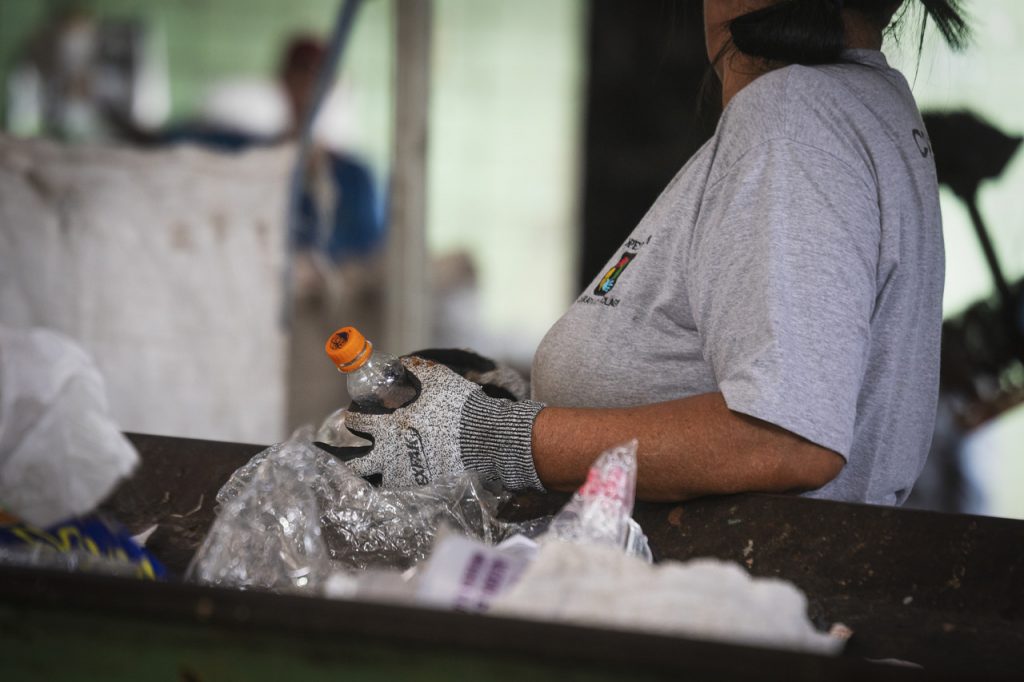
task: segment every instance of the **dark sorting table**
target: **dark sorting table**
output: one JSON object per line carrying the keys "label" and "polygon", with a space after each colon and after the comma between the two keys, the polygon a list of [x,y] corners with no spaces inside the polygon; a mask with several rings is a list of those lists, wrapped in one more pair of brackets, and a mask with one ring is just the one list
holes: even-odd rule
{"label": "dark sorting table", "polygon": [[[650,635],[419,609],[207,588],[177,583],[155,584],[109,578],[0,568],[0,650],[9,679],[342,679],[449,679],[476,676],[486,679],[715,679],[896,679],[962,675],[1017,676],[1024,659],[1024,522],[815,501],[789,496],[739,495],[674,505],[638,503],[635,516],[646,531],[658,560],[710,556],[737,561],[756,575],[791,579],[809,595],[811,618],[822,625],[842,621],[856,632],[844,655],[835,659]],[[214,494],[233,471],[262,447],[132,434],[144,461],[138,472],[111,497],[104,509],[135,531],[159,523],[147,546],[175,572],[181,574],[214,518]],[[530,495],[516,498],[502,515],[521,520],[555,511],[566,497]],[[925,671],[864,662],[890,658],[914,662]]]}

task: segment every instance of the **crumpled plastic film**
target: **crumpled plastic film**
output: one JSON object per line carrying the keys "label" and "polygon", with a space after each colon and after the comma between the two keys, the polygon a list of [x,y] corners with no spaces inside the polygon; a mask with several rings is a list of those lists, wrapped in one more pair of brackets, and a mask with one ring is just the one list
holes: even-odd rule
{"label": "crumpled plastic film", "polygon": [[[323,529],[334,559],[353,569],[378,568],[406,569],[426,558],[430,553],[439,530],[445,525],[489,545],[501,540],[509,533],[510,525],[496,520],[497,500],[485,491],[475,475],[463,474],[458,476],[438,479],[427,486],[404,489],[379,489],[352,475],[350,484],[322,516]],[[358,489],[351,482],[358,482]]]}
{"label": "crumpled plastic film", "polygon": [[590,468],[586,482],[579,488],[570,500],[552,519],[544,538],[591,545],[603,545],[625,550],[627,554],[638,556],[649,562],[653,559],[645,536],[640,527],[631,517],[634,506],[637,469],[636,457],[638,442],[634,439],[626,443],[604,451]]}
{"label": "crumpled plastic film", "polygon": [[496,517],[500,499],[486,490],[477,476],[471,472],[439,479],[426,486],[403,489],[379,489],[354,474],[343,462],[313,445],[312,427],[297,430],[290,440],[266,449],[236,471],[216,495],[220,509],[213,527],[194,560],[189,574],[198,581],[237,586],[257,586],[273,589],[319,589],[332,570],[407,569],[427,557],[442,525],[491,545],[520,530],[520,525],[501,522]]}
{"label": "crumpled plastic film", "polygon": [[281,591],[317,591],[331,570],[331,559],[320,530],[318,498],[315,491],[318,475],[317,453],[296,434],[292,439],[262,452],[246,465],[248,480],[244,486],[234,486],[238,491],[221,508],[208,534],[193,560],[188,572],[190,578],[203,583],[240,587],[258,587]]}
{"label": "crumpled plastic film", "polygon": [[315,441],[339,448],[352,447],[358,447],[372,445],[370,441],[355,435],[345,426],[345,417],[348,411],[345,407],[332,412],[323,422],[316,433]]}

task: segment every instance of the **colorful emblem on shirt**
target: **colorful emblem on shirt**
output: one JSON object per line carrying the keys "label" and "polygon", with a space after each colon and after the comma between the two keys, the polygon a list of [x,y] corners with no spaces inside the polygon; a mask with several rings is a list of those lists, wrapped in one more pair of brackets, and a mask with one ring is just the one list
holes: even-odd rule
{"label": "colorful emblem on shirt", "polygon": [[594,295],[603,296],[609,293],[614,287],[619,277],[632,260],[636,257],[637,253],[629,252],[625,252],[618,261],[605,275],[594,290]]}

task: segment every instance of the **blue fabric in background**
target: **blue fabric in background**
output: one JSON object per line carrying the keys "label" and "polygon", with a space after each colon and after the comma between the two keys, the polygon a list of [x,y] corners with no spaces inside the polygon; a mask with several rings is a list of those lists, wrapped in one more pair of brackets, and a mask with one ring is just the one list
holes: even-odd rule
{"label": "blue fabric in background", "polygon": [[[307,190],[300,199],[301,224],[293,238],[295,247],[301,249],[319,249],[336,264],[348,258],[366,256],[383,243],[386,222],[383,209],[371,171],[363,162],[353,156],[332,151],[328,153],[330,173],[338,200],[333,225],[321,226],[313,198]],[[271,144],[277,141],[225,128],[185,125],[162,133],[161,141],[165,144],[189,143],[220,151],[236,153],[251,148]]]}
{"label": "blue fabric in background", "polygon": [[300,200],[301,226],[295,238],[297,248],[321,248],[335,264],[349,257],[367,255],[382,243],[385,233],[384,222],[373,179],[368,168],[355,158],[331,152],[329,156],[330,173],[337,193],[338,201],[333,223],[325,230],[320,229],[318,215],[312,197],[307,191]]}

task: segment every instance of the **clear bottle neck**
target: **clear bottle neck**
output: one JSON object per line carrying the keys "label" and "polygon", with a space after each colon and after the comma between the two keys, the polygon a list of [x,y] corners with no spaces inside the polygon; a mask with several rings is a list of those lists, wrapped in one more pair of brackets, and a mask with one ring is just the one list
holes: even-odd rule
{"label": "clear bottle neck", "polygon": [[355,404],[367,409],[396,409],[410,402],[415,396],[416,392],[402,363],[392,355],[378,351],[371,354],[360,367],[348,374],[347,385],[350,397]]}

